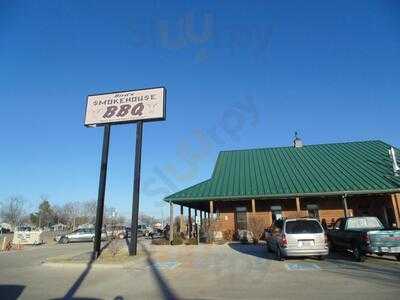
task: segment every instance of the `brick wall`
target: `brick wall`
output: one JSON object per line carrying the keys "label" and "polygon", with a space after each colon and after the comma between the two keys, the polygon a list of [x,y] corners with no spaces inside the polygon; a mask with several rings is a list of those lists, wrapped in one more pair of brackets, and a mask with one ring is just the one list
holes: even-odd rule
{"label": "brick wall", "polygon": [[[320,220],[325,220],[328,226],[335,222],[339,218],[344,217],[344,209],[341,197],[325,197],[323,198],[300,198],[300,217],[297,212],[296,203],[296,199],[281,199],[255,200],[256,215],[264,219],[267,227],[272,224],[271,206],[281,206],[284,218],[308,217],[307,205],[310,204],[318,205]],[[347,199],[349,216],[356,216],[366,212],[370,215],[374,215],[378,217],[383,221],[384,216],[383,209],[384,205],[387,209],[387,217],[391,223],[396,221],[393,208],[391,195],[370,195],[368,196],[349,196]],[[236,207],[246,207],[248,214],[252,212],[252,208],[251,199],[244,201],[214,201],[214,212],[218,214],[218,226],[219,230],[223,231],[228,229],[235,230],[235,213]],[[400,209],[400,193],[394,199]]]}

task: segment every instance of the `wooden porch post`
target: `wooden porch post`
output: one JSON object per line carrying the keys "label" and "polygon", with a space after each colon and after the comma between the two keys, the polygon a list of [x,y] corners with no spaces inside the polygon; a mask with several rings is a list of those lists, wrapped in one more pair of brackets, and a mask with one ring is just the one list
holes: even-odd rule
{"label": "wooden porch post", "polygon": [[173,204],[170,200],[170,224],[169,241],[172,242],[173,240]]}
{"label": "wooden porch post", "polygon": [[296,200],[296,204],[297,216],[300,217],[301,217],[301,210],[300,201],[300,197],[296,197],[295,200]]}
{"label": "wooden porch post", "polygon": [[397,228],[400,228],[400,208],[397,201],[399,197],[395,194],[392,194],[391,197],[393,209],[395,216]]}
{"label": "wooden porch post", "polygon": [[183,205],[180,205],[180,231],[179,229],[180,233],[184,232],[184,216],[183,209]]}
{"label": "wooden porch post", "polygon": [[252,199],[251,201],[252,209],[252,213],[255,213],[256,211],[255,203],[255,199]]}
{"label": "wooden porch post", "polygon": [[194,214],[195,228],[195,234],[197,238],[197,230],[198,226],[196,222],[197,216],[197,209],[194,210]]}
{"label": "wooden porch post", "polygon": [[213,211],[213,201],[209,201],[209,217],[210,219],[210,215],[212,219]]}
{"label": "wooden porch post", "polygon": [[191,209],[192,208],[188,207],[188,224],[189,238],[193,237],[192,236],[192,224],[191,213]]}
{"label": "wooden porch post", "polygon": [[342,198],[344,212],[344,216],[347,217],[349,216],[347,202],[347,195],[343,195]]}

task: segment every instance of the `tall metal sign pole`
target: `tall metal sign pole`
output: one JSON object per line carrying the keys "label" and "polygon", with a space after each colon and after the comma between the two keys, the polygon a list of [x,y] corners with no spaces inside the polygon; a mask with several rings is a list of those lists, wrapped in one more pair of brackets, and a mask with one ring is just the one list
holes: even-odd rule
{"label": "tall metal sign pole", "polygon": [[104,132],[98,196],[95,231],[94,246],[94,252],[96,259],[99,255],[101,250],[101,238],[106,182],[109,142],[111,125],[133,123],[137,123],[135,159],[134,184],[133,195],[131,227],[131,241],[129,245],[129,255],[136,255],[137,251],[137,233],[140,185],[140,174],[141,160],[142,140],[143,122],[166,120],[166,91],[164,87],[146,88],[145,89],[122,91],[103,94],[88,95],[87,99],[85,121],[85,126],[90,127],[104,126]]}
{"label": "tall metal sign pole", "polygon": [[134,180],[133,191],[132,208],[131,231],[131,240],[129,244],[129,255],[131,256],[137,254],[137,233],[138,219],[139,203],[140,181],[141,159],[142,141],[143,121],[137,121],[136,137],[135,158]]}
{"label": "tall metal sign pole", "polygon": [[99,256],[101,248],[101,236],[103,219],[104,205],[105,192],[108,160],[109,144],[110,132],[111,126],[107,124],[104,127],[102,154],[100,172],[98,195],[97,207],[96,218],[95,233],[94,246],[93,251],[96,258]]}

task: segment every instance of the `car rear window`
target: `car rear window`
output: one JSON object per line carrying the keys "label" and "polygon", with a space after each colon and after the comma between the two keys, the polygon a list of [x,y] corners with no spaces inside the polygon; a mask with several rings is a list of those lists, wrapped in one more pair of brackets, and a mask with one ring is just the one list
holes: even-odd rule
{"label": "car rear window", "polygon": [[313,233],[323,233],[323,230],[321,226],[317,221],[307,220],[299,220],[295,221],[291,221],[286,223],[286,233],[289,234],[294,234]]}
{"label": "car rear window", "polygon": [[356,218],[352,218],[348,219],[347,224],[347,229],[366,229],[364,228],[373,229],[382,229],[383,227],[379,220],[377,218],[373,217],[354,217]]}

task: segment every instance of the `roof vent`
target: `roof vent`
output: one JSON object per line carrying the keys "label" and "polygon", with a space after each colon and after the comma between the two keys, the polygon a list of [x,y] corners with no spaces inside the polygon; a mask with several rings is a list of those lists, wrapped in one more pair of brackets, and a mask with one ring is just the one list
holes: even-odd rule
{"label": "roof vent", "polygon": [[392,146],[389,150],[389,155],[392,160],[394,176],[400,176],[400,167],[398,165],[396,155],[395,149]]}
{"label": "roof vent", "polygon": [[295,137],[293,142],[293,146],[296,148],[300,148],[303,147],[303,141],[298,137],[298,133],[296,131],[295,133]]}

